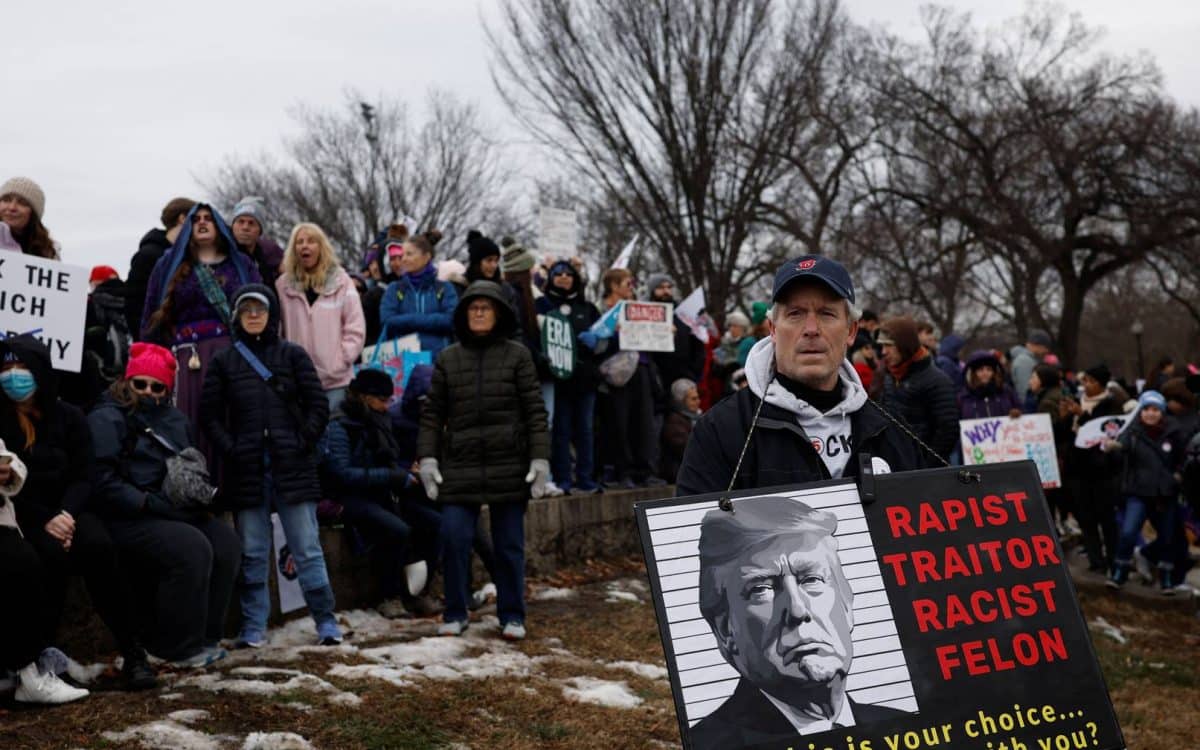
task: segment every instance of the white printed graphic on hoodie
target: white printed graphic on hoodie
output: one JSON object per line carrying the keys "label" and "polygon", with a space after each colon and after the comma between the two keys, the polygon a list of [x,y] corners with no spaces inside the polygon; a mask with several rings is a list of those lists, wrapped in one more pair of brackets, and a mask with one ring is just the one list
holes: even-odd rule
{"label": "white printed graphic on hoodie", "polygon": [[852,428],[850,415],[864,407],[868,397],[859,377],[848,360],[843,360],[839,369],[839,378],[843,396],[842,401],[832,409],[824,413],[794,395],[775,380],[775,347],[771,338],[764,338],[755,344],[748,356],[746,365],[747,383],[753,393],[767,402],[794,414],[833,478],[841,478],[852,452],[851,443]]}

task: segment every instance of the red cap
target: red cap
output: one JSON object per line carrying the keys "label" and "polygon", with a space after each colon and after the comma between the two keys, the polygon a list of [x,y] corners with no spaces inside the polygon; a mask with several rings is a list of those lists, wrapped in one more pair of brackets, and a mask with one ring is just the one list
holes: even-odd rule
{"label": "red cap", "polygon": [[144,342],[135,342],[130,349],[130,356],[125,373],[125,378],[128,379],[141,376],[154,378],[165,384],[169,390],[174,388],[177,365],[175,357],[169,350],[155,344]]}
{"label": "red cap", "polygon": [[99,265],[92,268],[89,281],[94,284],[103,282],[113,278],[119,278],[119,273],[115,268],[105,265]]}

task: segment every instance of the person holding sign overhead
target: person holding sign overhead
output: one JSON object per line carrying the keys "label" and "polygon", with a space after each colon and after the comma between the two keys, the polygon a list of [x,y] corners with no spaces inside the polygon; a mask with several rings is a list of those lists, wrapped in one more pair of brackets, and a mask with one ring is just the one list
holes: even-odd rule
{"label": "person holding sign overhead", "polygon": [[[258,269],[247,255],[239,251],[231,232],[215,208],[202,202],[192,207],[172,247],[157,262],[149,280],[141,325],[141,339],[159,344],[173,351],[178,365],[173,391],[176,405],[194,426],[200,424],[200,400],[203,383],[210,363],[216,353],[230,346],[231,301],[235,291],[243,284],[262,281]],[[215,468],[207,437],[202,433],[197,435],[197,447],[210,458],[210,469]]]}
{"label": "person holding sign overhead", "polygon": [[898,423],[869,400],[857,374],[845,356],[856,336],[860,311],[855,304],[854,286],[844,266],[823,256],[804,256],[785,262],[776,272],[768,323],[769,337],[756,343],[747,360],[748,387],[719,403],[697,421],[686,449],[676,485],[678,496],[801,483],[859,474],[858,454],[874,456],[877,471],[904,471],[922,467],[916,442]]}

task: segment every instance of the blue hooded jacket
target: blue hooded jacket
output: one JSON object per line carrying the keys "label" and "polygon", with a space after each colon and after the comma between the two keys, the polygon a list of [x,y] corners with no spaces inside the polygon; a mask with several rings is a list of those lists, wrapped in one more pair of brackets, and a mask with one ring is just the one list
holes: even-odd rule
{"label": "blue hooded jacket", "polygon": [[414,333],[418,335],[421,351],[430,351],[434,359],[440,351],[451,343],[453,332],[453,313],[458,301],[458,295],[453,285],[439,280],[434,276],[424,283],[414,285],[409,275],[405,274],[388,285],[382,297],[380,312],[383,339],[391,339]]}

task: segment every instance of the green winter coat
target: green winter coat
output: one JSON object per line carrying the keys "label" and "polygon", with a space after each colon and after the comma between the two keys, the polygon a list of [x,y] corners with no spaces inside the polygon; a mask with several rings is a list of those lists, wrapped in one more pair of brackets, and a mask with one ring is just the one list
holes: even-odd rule
{"label": "green winter coat", "polygon": [[[422,409],[417,449],[419,458],[437,458],[443,481],[439,494],[440,503],[473,504],[528,501],[531,487],[525,480],[532,459],[550,459],[550,443],[546,412],[533,359],[526,347],[508,338],[517,321],[497,284],[483,280],[471,283],[456,307],[453,320],[458,342],[444,349],[436,358],[431,387]],[[467,309],[472,300],[481,297],[491,299],[498,309],[497,322],[491,334],[482,338],[470,333],[467,322]]]}

